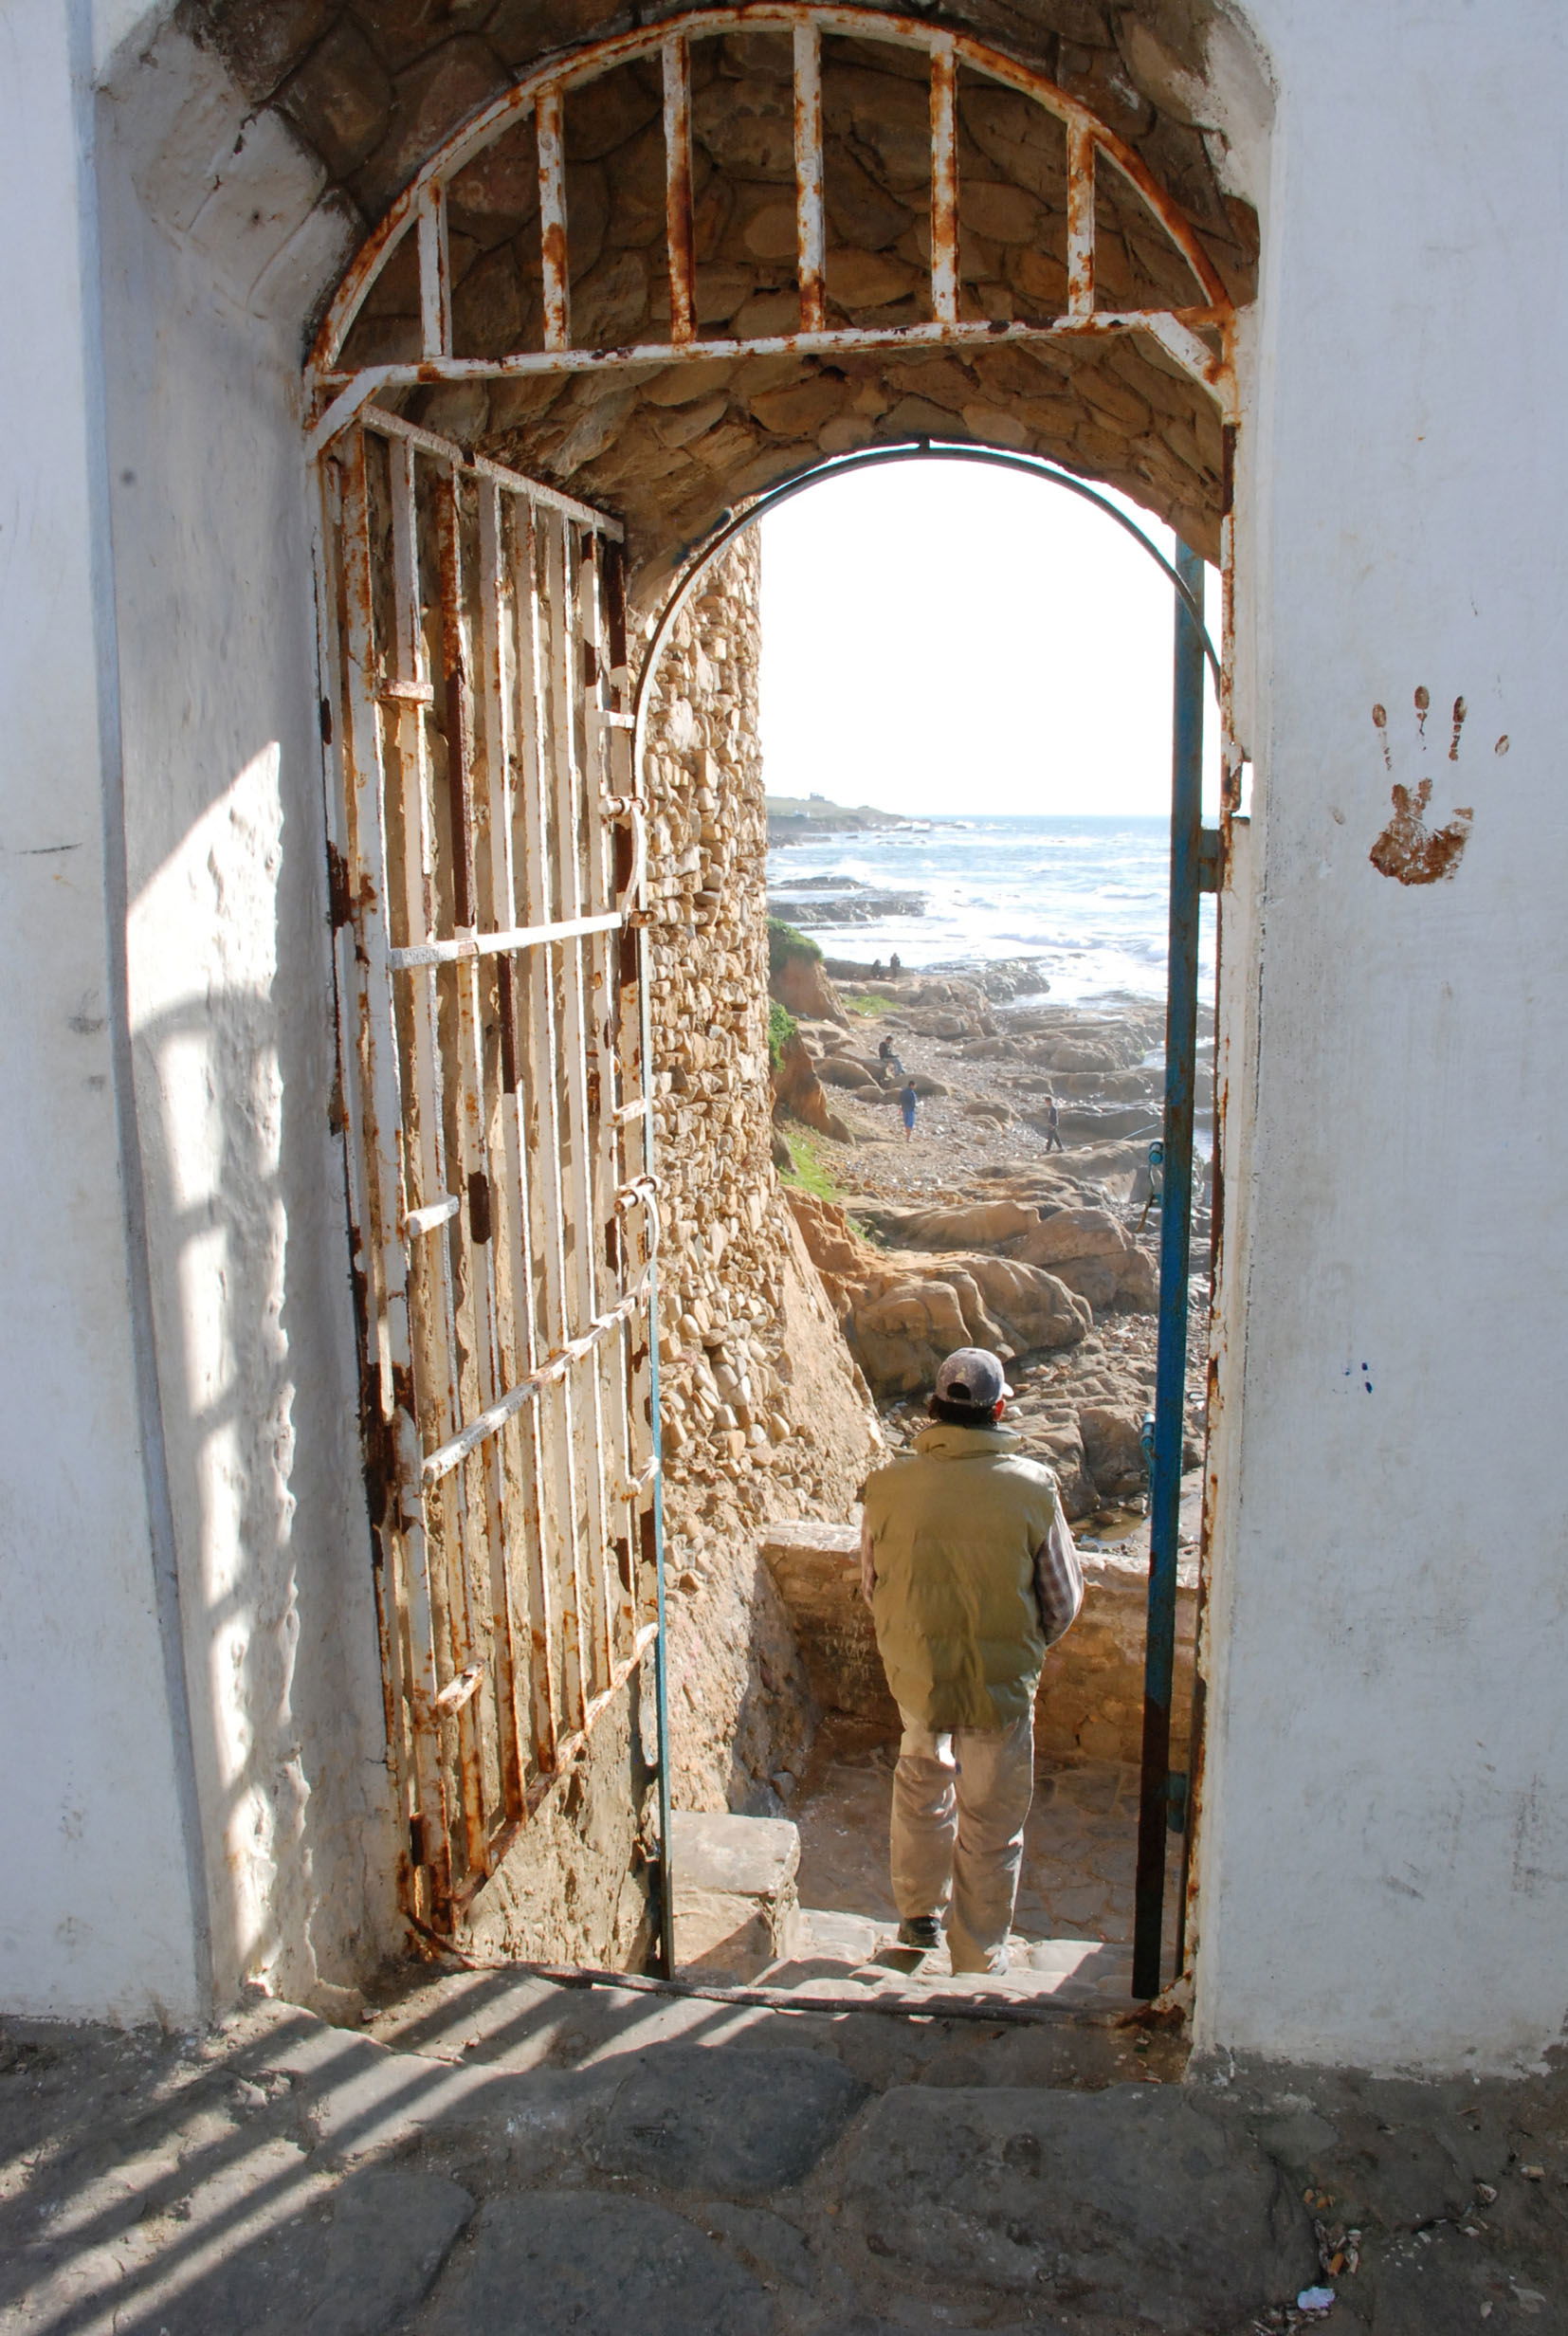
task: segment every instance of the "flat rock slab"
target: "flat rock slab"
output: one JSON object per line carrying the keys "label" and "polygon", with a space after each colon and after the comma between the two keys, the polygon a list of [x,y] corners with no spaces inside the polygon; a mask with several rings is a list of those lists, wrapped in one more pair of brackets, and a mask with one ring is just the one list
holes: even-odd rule
{"label": "flat rock slab", "polygon": [[474,2213],[474,2199],[455,2182],[433,2173],[390,2170],[350,2175],[319,2210],[275,2230],[258,2244],[228,2255],[219,2267],[170,2302],[160,2301],[153,2321],[161,2336],[213,2336],[214,2330],[245,2331],[245,2336],[381,2336],[427,2295],[456,2237]]}
{"label": "flat rock slab", "polygon": [[793,1881],[799,1864],[799,1829],[789,1819],[753,1817],[728,1813],[677,1811],[672,1814],[673,1849],[678,1889],[683,1886],[769,1899],[777,1898]]}
{"label": "flat rock slab", "polygon": [[832,2056],[791,2046],[752,2052],[672,2046],[638,2064],[620,2084],[590,2149],[600,2169],[653,2182],[671,2190],[753,2199],[801,2182],[866,2099],[868,2088]]}
{"label": "flat rock slab", "polygon": [[751,2273],[685,2217],[640,2199],[566,2190],[492,2200],[478,2217],[471,2237],[442,2279],[428,2313],[417,2323],[421,2336],[689,2336],[700,2330],[722,2331],[724,2336],[773,2336],[776,2319],[771,2298]]}
{"label": "flat rock slab", "polygon": [[878,2101],[854,2138],[845,2194],[847,2230],[885,2271],[895,2261],[903,2280],[920,2275],[1035,2296],[1048,2307],[1122,2317],[1181,2336],[1209,2336],[1242,2312],[1290,2298],[1317,2273],[1306,2214],[1279,2171],[1233,2122],[1223,2126],[1173,2088],[1118,2087],[1097,2093],[900,2088]]}
{"label": "flat rock slab", "polygon": [[[237,2163],[226,2213],[206,2189],[185,2217],[173,2215],[167,2229],[146,2218],[105,2246],[83,2248],[32,2280],[0,2320],[9,2336],[56,2336],[68,2327],[113,2327],[144,2336],[385,2336],[426,2298],[455,2239],[475,2211],[473,2197],[450,2179],[418,2170],[361,2171],[333,2186],[255,2154]],[[20,2254],[12,2268],[24,2279],[31,2267]],[[259,2231],[245,2224],[268,2217]]]}

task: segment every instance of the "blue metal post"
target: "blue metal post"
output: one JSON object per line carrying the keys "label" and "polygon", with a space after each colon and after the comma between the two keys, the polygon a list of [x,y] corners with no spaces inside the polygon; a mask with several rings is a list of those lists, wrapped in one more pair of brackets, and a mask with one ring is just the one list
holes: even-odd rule
{"label": "blue metal post", "polygon": [[[1183,1453],[1192,1187],[1200,872],[1204,658],[1202,627],[1179,593],[1176,599],[1169,945],[1158,1324],[1150,1507],[1151,1519],[1140,1798],[1136,1876],[1132,1993],[1146,1999],[1161,1988],[1162,1931],[1171,1797],[1170,1746],[1174,1680],[1181,1463]],[[1176,568],[1201,613],[1205,566],[1200,557],[1178,544]]]}
{"label": "blue metal post", "polygon": [[[671,1980],[676,1971],[671,1801],[671,1753],[668,1706],[665,1558],[659,1341],[661,1338],[657,1244],[649,1264],[648,1309],[650,1434],[653,1462],[652,1506],[656,1595],[656,1637],[654,1647],[654,1676],[659,1835],[658,1889],[659,1898],[655,1976]],[[646,928],[638,933],[638,972],[641,1063],[645,1092],[650,1105],[645,1123],[644,1171],[651,1176],[656,1166],[654,1121],[651,1105],[654,1060],[651,1003],[651,947]]]}
{"label": "blue metal post", "polygon": [[[667,1685],[665,1542],[660,1394],[658,1274],[656,1260],[650,1267],[648,1323],[649,1339],[649,1385],[654,1452],[660,1463],[652,1477],[657,1633],[654,1648],[654,1672],[660,1852],[659,1867],[659,1913],[656,1976],[671,1980],[675,1975],[675,1958],[670,1750]],[[645,1052],[645,1065],[652,1059]]]}

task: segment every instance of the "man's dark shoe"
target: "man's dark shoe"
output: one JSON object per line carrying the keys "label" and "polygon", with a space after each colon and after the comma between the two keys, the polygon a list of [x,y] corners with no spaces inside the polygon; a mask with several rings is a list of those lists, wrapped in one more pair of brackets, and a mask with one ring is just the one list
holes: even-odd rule
{"label": "man's dark shoe", "polygon": [[926,1952],[934,1951],[940,1946],[942,1936],[939,1921],[934,1914],[903,1920],[899,1924],[898,1942],[900,1945]]}

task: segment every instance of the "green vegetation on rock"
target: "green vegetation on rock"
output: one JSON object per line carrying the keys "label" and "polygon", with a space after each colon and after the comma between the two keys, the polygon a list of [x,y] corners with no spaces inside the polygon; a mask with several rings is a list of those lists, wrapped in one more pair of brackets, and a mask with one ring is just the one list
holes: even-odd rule
{"label": "green vegetation on rock", "polygon": [[771,1068],[776,1072],[781,1067],[784,1048],[797,1029],[796,1018],[782,1005],[775,1001],[770,1004],[769,1026],[769,1054]]}
{"label": "green vegetation on rock", "polygon": [[834,1201],[840,1197],[840,1188],[818,1150],[816,1140],[803,1129],[795,1126],[782,1126],[775,1122],[790,1156],[791,1167],[780,1171],[781,1180],[804,1190],[824,1200]]}
{"label": "green vegetation on rock", "polygon": [[768,921],[769,964],[770,977],[777,975],[786,961],[792,958],[820,960],[823,953],[819,945],[795,928],[780,919],[770,917]]}

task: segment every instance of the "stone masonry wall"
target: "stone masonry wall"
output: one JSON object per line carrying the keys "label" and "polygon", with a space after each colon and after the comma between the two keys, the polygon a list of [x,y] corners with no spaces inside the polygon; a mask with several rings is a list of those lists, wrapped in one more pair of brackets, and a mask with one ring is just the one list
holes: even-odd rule
{"label": "stone masonry wall", "polygon": [[772,1161],[765,908],[766,828],[757,705],[759,554],[748,536],[715,569],[680,622],[667,650],[649,725],[652,1007],[657,1074],[657,1156],[663,1224],[661,1358],[677,1799],[688,1807],[770,1809],[772,1775],[799,1763],[811,1723],[811,1702],[788,1619],[754,1549],[757,1524],[779,1517],[845,1516],[880,1441],[873,1412],[787,1212]]}

